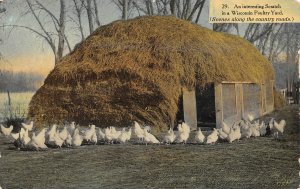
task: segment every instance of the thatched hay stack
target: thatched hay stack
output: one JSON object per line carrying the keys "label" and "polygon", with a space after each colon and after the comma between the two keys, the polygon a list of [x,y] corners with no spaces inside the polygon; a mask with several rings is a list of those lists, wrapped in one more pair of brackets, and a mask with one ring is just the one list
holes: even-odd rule
{"label": "thatched hay stack", "polygon": [[120,126],[126,126],[134,120],[149,124],[158,128],[166,128],[176,116],[178,99],[181,93],[181,87],[191,88],[197,84],[204,86],[207,82],[232,81],[250,81],[259,82],[275,78],[272,66],[250,43],[239,37],[222,33],[217,33],[182,20],[173,17],[147,16],[125,21],[117,21],[99,28],[71,53],[63,58],[61,62],[48,76],[44,84],[35,94],[30,104],[29,118],[39,122],[75,121],[82,124],[93,123],[103,126],[115,125]]}

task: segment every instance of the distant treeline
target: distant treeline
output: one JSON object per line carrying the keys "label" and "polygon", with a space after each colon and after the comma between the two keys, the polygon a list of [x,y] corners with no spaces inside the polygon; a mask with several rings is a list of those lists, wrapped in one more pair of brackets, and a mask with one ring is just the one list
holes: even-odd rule
{"label": "distant treeline", "polygon": [[17,72],[15,72],[7,70],[0,70],[0,92],[4,92],[8,91],[13,92],[18,92],[35,91],[43,84],[45,77],[37,73]]}
{"label": "distant treeline", "polygon": [[287,83],[288,75],[291,75],[291,79],[294,80],[290,82],[297,81],[298,79],[298,68],[297,64],[290,64],[284,63],[280,62],[282,63],[273,63],[273,65],[275,72],[275,76],[276,86],[278,89],[282,89],[287,88]]}

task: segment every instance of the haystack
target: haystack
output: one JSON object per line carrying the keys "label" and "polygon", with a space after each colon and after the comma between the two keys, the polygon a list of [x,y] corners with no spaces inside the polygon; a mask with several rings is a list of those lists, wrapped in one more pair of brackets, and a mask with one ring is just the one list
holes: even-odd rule
{"label": "haystack", "polygon": [[234,81],[245,81],[260,82],[274,78],[274,73],[271,65],[252,44],[239,37],[223,33],[218,33],[201,27],[190,22],[171,17],[153,16],[146,16],[124,21],[117,21],[99,28],[62,60],[48,76],[43,85],[36,93],[32,99],[29,109],[29,118],[40,123],[54,123],[66,121],[75,121],[81,124],[93,123],[103,127],[112,125],[117,126],[128,126],[135,120],[159,128],[166,128],[175,119],[178,108],[178,103],[182,87],[192,88],[196,85],[205,86],[209,82]]}

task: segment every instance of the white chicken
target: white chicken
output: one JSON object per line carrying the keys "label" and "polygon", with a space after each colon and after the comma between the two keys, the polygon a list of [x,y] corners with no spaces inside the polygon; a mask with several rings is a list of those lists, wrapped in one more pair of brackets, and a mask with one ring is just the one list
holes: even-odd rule
{"label": "white chicken", "polygon": [[91,138],[91,142],[96,145],[98,141],[97,135],[96,132],[94,132]]}
{"label": "white chicken", "polygon": [[144,137],[143,137],[146,144],[147,146],[148,143],[159,144],[160,142],[159,141],[155,136],[148,132],[147,128],[144,128]]}
{"label": "white chicken", "polygon": [[13,129],[13,128],[12,124],[9,128],[7,128],[2,125],[0,125],[1,129],[1,131],[5,136],[9,136],[11,133]]}
{"label": "white chicken", "polygon": [[189,137],[190,133],[190,127],[186,124],[183,122],[183,123],[178,125],[177,141],[180,143],[182,143],[186,144],[187,141]]}
{"label": "white chicken", "polygon": [[241,121],[240,123],[241,137],[250,138],[252,135],[252,129],[249,128],[253,126],[251,126],[244,121]]}
{"label": "white chicken", "polygon": [[224,122],[222,122],[221,127],[223,132],[228,135],[230,132],[230,127]]}
{"label": "white chicken", "polygon": [[22,125],[25,130],[32,131],[33,127],[33,121],[31,121],[30,124],[28,124],[22,123]]}
{"label": "white chicken", "polygon": [[80,134],[78,129],[75,129],[74,132],[74,134],[72,138],[72,146],[76,147],[81,146],[83,138],[82,137]]}
{"label": "white chicken", "polygon": [[71,122],[70,126],[69,124],[67,128],[69,134],[72,136],[73,136],[75,128],[76,128],[75,123],[76,122]]}
{"label": "white chicken", "polygon": [[31,140],[29,145],[33,146],[34,147],[38,150],[39,148],[42,149],[47,149],[47,146],[45,144],[45,137],[46,129],[44,129],[46,128],[42,129],[38,135],[35,135],[35,132],[33,132]]}
{"label": "white chicken", "polygon": [[118,141],[119,136],[121,135],[121,131],[117,131],[115,127],[112,126],[110,127],[112,139],[114,141]]}
{"label": "white chicken", "polygon": [[255,126],[251,126],[253,127],[250,127],[251,132],[251,136],[255,137],[259,137],[260,135],[259,129],[258,131]]}
{"label": "white chicken", "polygon": [[57,126],[55,123],[46,133],[46,143],[51,145],[55,145],[54,142],[55,144],[54,140],[55,141],[54,137],[56,133],[57,127]]}
{"label": "white chicken", "polygon": [[68,133],[67,140],[66,138],[65,142],[68,147],[71,146],[72,146],[72,137],[70,133]]}
{"label": "white chicken", "polygon": [[113,140],[113,135],[111,131],[111,129],[112,128],[108,127],[104,129],[105,138],[107,142],[111,143]]}
{"label": "white chicken", "polygon": [[227,138],[228,142],[231,143],[236,140],[239,140],[241,137],[240,127],[235,127],[237,128],[231,128],[230,132]]}
{"label": "white chicken", "polygon": [[21,144],[22,142],[23,147],[26,147],[29,143],[31,140],[29,136],[28,130],[25,130],[25,131],[21,139]]}
{"label": "white chicken", "polygon": [[105,140],[106,136],[105,138],[105,133],[103,133],[103,131],[99,128],[98,127],[98,132],[97,137],[98,135],[98,140]]}
{"label": "white chicken", "polygon": [[206,144],[215,144],[213,143],[217,142],[218,138],[218,131],[214,128],[213,132],[208,136],[207,135],[207,139]]}
{"label": "white chicken", "polygon": [[91,125],[89,129],[84,132],[83,139],[87,141],[88,142],[90,142],[92,138],[92,137],[94,134],[95,133],[96,133],[95,125]]}
{"label": "white chicken", "polygon": [[286,122],[285,120],[281,120],[278,124],[275,120],[274,122],[274,126],[273,129],[275,132],[274,134],[277,139],[278,137],[280,132],[280,134],[283,134],[285,126],[286,126]]}
{"label": "white chicken", "polygon": [[57,130],[55,134],[53,140],[54,138],[54,144],[60,148],[61,148],[64,143],[64,140],[60,138],[60,134],[58,130]]}
{"label": "white chicken", "polygon": [[205,137],[202,132],[200,127],[199,127],[197,132],[195,136],[195,141],[198,143],[204,143]]}
{"label": "white chicken", "polygon": [[143,140],[144,138],[144,131],[139,124],[135,121],[134,124],[134,132],[138,139]]}
{"label": "white chicken", "polygon": [[127,131],[126,130],[124,127],[123,130],[122,129],[120,136],[119,134],[118,141],[119,141],[124,144],[125,142],[130,140],[131,136],[131,131],[132,133],[131,128]]}
{"label": "white chicken", "polygon": [[20,133],[11,133],[11,137],[15,140],[18,140],[20,135]]}
{"label": "white chicken", "polygon": [[65,126],[61,132],[59,132],[59,136],[64,142],[67,138],[69,133],[66,126]]}
{"label": "white chicken", "polygon": [[164,141],[168,144],[170,144],[174,142],[176,138],[176,134],[174,132],[172,128],[170,128],[167,132],[167,133],[164,137]]}
{"label": "white chicken", "polygon": [[223,128],[220,128],[218,131],[218,133],[219,139],[224,140],[226,140],[228,136],[228,134],[226,134],[223,130]]}

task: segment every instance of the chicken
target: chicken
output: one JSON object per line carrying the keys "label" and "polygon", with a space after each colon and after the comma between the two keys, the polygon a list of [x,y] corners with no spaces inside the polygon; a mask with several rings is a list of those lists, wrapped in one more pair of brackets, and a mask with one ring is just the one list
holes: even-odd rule
{"label": "chicken", "polygon": [[97,135],[96,132],[94,132],[91,138],[91,142],[96,145],[98,141]]}
{"label": "chicken", "polygon": [[250,122],[253,121],[255,117],[254,116],[252,113],[249,113],[248,112],[247,117]]}
{"label": "chicken", "polygon": [[230,132],[227,138],[228,142],[231,143],[236,140],[239,140],[241,138],[241,134],[240,127],[235,127],[237,128],[231,128]]}
{"label": "chicken", "polygon": [[98,132],[97,137],[98,135],[98,140],[105,140],[106,136],[105,138],[105,135],[100,128],[98,128]]}
{"label": "chicken", "polygon": [[110,127],[112,138],[113,141],[118,141],[119,136],[121,135],[121,131],[118,131],[114,128],[116,127]]}
{"label": "chicken", "polygon": [[176,138],[176,134],[174,132],[172,128],[170,128],[167,132],[167,133],[164,138],[164,141],[168,144],[173,143],[174,142]]}
{"label": "chicken", "polygon": [[33,127],[33,121],[31,121],[30,124],[28,124],[22,123],[23,128],[29,131],[32,131]]}
{"label": "chicken", "polygon": [[92,138],[92,137],[94,134],[95,133],[96,133],[95,125],[91,125],[89,129],[84,132],[83,139],[87,141],[88,142],[90,142]]}
{"label": "chicken", "polygon": [[1,131],[5,136],[9,136],[11,133],[13,129],[13,128],[12,124],[9,128],[7,128],[2,125],[0,125]]}
{"label": "chicken", "polygon": [[274,122],[274,126],[275,130],[282,134],[283,134],[285,126],[286,126],[286,121],[285,120],[281,120],[278,124],[275,120]]}
{"label": "chicken", "polygon": [[241,121],[240,124],[241,137],[250,138],[252,135],[252,129],[249,128],[251,127],[248,122],[248,125],[247,122],[243,121]]}
{"label": "chicken", "polygon": [[208,136],[207,135],[207,139],[206,144],[215,144],[213,143],[217,142],[218,138],[218,131],[214,128],[213,132]]}
{"label": "chicken", "polygon": [[59,132],[59,136],[64,142],[67,138],[69,133],[66,126],[65,126],[61,132]]}
{"label": "chicken", "polygon": [[251,126],[253,127],[250,127],[251,132],[251,136],[255,137],[259,137],[260,135],[259,129],[258,131],[255,126]]}
{"label": "chicken", "polygon": [[138,139],[143,140],[144,138],[144,131],[139,124],[135,121],[134,124],[134,129],[135,135],[136,135]]}
{"label": "chicken", "polygon": [[21,140],[21,139],[23,136],[25,132],[25,131],[22,127],[19,133],[11,133],[11,136],[15,141],[20,140]]}
{"label": "chicken", "polygon": [[29,136],[28,130],[26,129],[22,137],[21,138],[21,142],[23,147],[26,147],[29,143],[31,140]]}
{"label": "chicken", "polygon": [[54,136],[54,144],[60,148],[61,148],[64,143],[64,139],[63,141],[60,137],[60,134],[58,130],[57,130]]}
{"label": "chicken", "polygon": [[280,132],[280,134],[283,134],[286,123],[286,122],[285,120],[281,120],[278,124],[275,120],[274,123],[274,128],[273,126],[274,133],[274,135],[277,139],[278,137]]}
{"label": "chicken", "polygon": [[118,141],[119,141],[124,144],[125,142],[130,140],[131,136],[131,131],[132,133],[131,128],[127,131],[126,130],[124,127],[123,130],[122,129],[120,136],[119,134]]}
{"label": "chicken", "polygon": [[46,132],[46,143],[51,145],[55,145],[54,142],[55,140],[54,139],[55,133],[56,135],[57,125],[55,124],[53,125],[52,125],[51,129]]}
{"label": "chicken", "polygon": [[230,132],[230,127],[224,122],[222,122],[221,127],[223,132],[228,135]]}
{"label": "chicken", "polygon": [[148,132],[147,128],[144,128],[144,137],[143,137],[146,144],[147,146],[148,143],[159,144],[160,142],[159,141],[155,136]]}
{"label": "chicken", "polygon": [[223,130],[223,128],[220,128],[218,131],[218,135],[221,140],[226,140],[228,136],[228,134],[226,134]]}
{"label": "chicken", "polygon": [[69,134],[72,136],[73,136],[75,128],[75,122],[71,122],[70,126],[69,124],[67,128]]}
{"label": "chicken", "polygon": [[267,132],[266,128],[267,130],[267,125],[263,122],[262,122],[259,129],[260,135],[261,136],[265,136]]}
{"label": "chicken", "polygon": [[47,146],[45,144],[45,137],[46,129],[42,129],[38,135],[35,135],[35,132],[33,132],[31,140],[29,145],[35,148],[36,148],[37,151],[39,148],[42,149],[47,149]]}
{"label": "chicken", "polygon": [[67,140],[66,138],[65,142],[67,146],[72,146],[72,137],[70,133],[68,133]]}
{"label": "chicken", "polygon": [[199,127],[197,132],[195,136],[195,141],[198,143],[204,143],[205,137],[202,132],[200,127]]}
{"label": "chicken", "polygon": [[74,134],[72,138],[72,146],[76,147],[81,146],[83,138],[82,137],[80,134],[78,129],[75,129],[74,132]]}
{"label": "chicken", "polygon": [[112,143],[113,138],[112,131],[111,133],[111,129],[112,128],[108,127],[104,129],[105,137],[106,141],[110,143],[111,141]]}
{"label": "chicken", "polygon": [[11,136],[14,140],[18,140],[20,135],[20,133],[12,133],[10,134]]}
{"label": "chicken", "polygon": [[177,141],[180,143],[184,143],[184,145],[187,141],[189,137],[190,133],[190,127],[188,125],[183,122],[183,123],[178,125]]}

